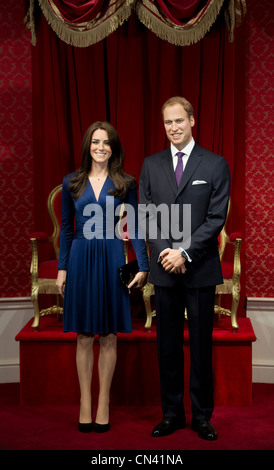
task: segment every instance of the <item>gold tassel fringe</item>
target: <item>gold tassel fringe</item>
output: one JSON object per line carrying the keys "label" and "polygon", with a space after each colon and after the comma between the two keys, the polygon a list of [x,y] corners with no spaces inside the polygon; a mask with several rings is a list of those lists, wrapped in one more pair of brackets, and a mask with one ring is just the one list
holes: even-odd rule
{"label": "gold tassel fringe", "polygon": [[[194,26],[191,21],[187,24],[183,26],[176,25],[167,19],[163,20],[160,19],[158,11],[156,7],[152,7],[152,5],[144,0],[142,4],[138,2],[136,6],[136,12],[138,17],[142,23],[156,34],[160,38],[167,41],[172,44],[179,46],[186,46],[197,42],[202,39],[209,30],[216,19],[225,0],[212,0],[205,13],[197,22]],[[149,12],[148,7],[155,11],[153,12]]]}
{"label": "gold tassel fringe", "polygon": [[68,44],[77,47],[87,47],[102,40],[117,29],[120,26],[129,18],[134,0],[120,0],[121,6],[110,16],[110,10],[107,11],[105,17],[101,18],[96,22],[96,20],[90,24],[86,23],[82,27],[77,30],[67,24],[56,11],[54,12],[47,1],[38,0],[41,9],[47,21],[59,38]]}
{"label": "gold tassel fringe", "polygon": [[[63,20],[58,10],[54,7],[54,3],[50,6],[48,1],[42,0],[30,0],[28,12],[24,20],[26,27],[31,33],[31,41],[32,45],[36,45],[36,37],[34,11],[34,2],[38,1],[41,9],[46,19],[59,38],[68,44],[78,47],[86,47],[96,43],[102,40],[113,32],[129,18],[133,6],[139,19],[143,24],[160,38],[178,46],[186,46],[197,42],[203,38],[209,31],[215,21],[224,3],[224,0],[212,0],[205,12],[201,12],[199,18],[189,21],[185,26],[179,26],[175,24],[167,18],[162,16],[155,5],[145,0],[141,1],[129,0],[120,0],[120,7],[116,10],[116,6],[111,13],[111,6],[104,17],[90,23],[86,23],[70,26]],[[229,32],[229,41],[233,42],[234,36],[234,29],[241,24],[246,13],[246,0],[229,0],[228,5],[224,12],[225,20],[227,24]]]}

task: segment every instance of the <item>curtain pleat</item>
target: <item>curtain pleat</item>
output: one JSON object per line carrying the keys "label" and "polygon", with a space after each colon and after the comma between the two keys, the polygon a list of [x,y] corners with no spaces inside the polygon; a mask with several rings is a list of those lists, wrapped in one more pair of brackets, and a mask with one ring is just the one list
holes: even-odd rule
{"label": "curtain pleat", "polygon": [[196,122],[193,135],[199,144],[226,157],[233,175],[237,168],[237,137],[239,130],[235,123],[239,112],[244,116],[244,108],[239,110],[239,93],[244,95],[244,62],[236,62],[237,56],[242,49],[243,41],[229,42],[224,24],[218,24],[202,41],[185,48],[180,48],[161,40],[141,24],[134,15],[129,21],[104,40],[88,48],[75,48],[58,39],[42,16],[36,47],[32,48],[33,80],[33,113],[36,216],[39,227],[45,223],[41,210],[51,189],[62,181],[64,175],[79,167],[82,136],[89,125],[96,120],[108,120],[118,129],[126,153],[125,170],[135,175],[138,179],[145,156],[155,152],[167,145],[161,114],[162,103],[171,96],[181,95],[190,100],[194,107]]}

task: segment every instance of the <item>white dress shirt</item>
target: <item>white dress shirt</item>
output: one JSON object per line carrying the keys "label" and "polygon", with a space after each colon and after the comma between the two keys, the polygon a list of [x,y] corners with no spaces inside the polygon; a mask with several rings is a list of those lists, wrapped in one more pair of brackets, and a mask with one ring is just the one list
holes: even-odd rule
{"label": "white dress shirt", "polygon": [[[184,154],[182,158],[183,164],[183,170],[184,170],[187,163],[189,157],[194,147],[195,143],[194,139],[192,138],[190,142],[181,150],[180,151],[184,153]],[[173,165],[174,171],[175,171],[178,161],[178,156],[176,155],[179,150],[171,143],[171,148],[170,146],[173,161]],[[179,248],[183,256],[186,257],[189,262],[193,261],[192,260],[184,249],[180,247],[181,248]],[[159,255],[158,262],[160,262],[162,258],[161,257],[161,256],[162,251]]]}
{"label": "white dress shirt", "polygon": [[[180,151],[184,153],[183,158],[182,156],[183,165],[183,169],[185,168],[186,164],[195,144],[195,142],[193,138],[192,138],[190,142],[181,150]],[[171,143],[171,146],[170,146],[173,162],[174,171],[175,171],[178,161],[178,157],[176,154],[178,153],[178,149]]]}

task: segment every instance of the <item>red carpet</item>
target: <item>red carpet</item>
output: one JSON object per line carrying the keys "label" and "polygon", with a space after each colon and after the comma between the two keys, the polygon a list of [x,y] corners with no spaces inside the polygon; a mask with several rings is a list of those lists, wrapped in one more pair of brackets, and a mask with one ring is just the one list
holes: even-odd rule
{"label": "red carpet", "polygon": [[[105,451],[109,450],[114,456],[114,451],[121,450],[142,450],[149,454],[152,450],[157,451],[160,456],[164,450],[171,450],[182,453],[183,457],[187,458],[186,451],[207,450],[274,450],[274,384],[253,384],[253,402],[251,406],[216,406],[212,420],[219,433],[219,440],[212,442],[202,441],[190,428],[191,415],[187,414],[187,429],[176,431],[173,435],[161,438],[154,438],[150,435],[153,427],[161,418],[161,406],[111,406],[111,427],[109,432],[103,435],[97,434],[93,432],[87,435],[78,432],[77,426],[78,412],[78,405],[20,405],[20,397],[19,384],[0,384],[0,400],[1,404],[0,419],[0,450],[87,450],[89,462],[95,450]],[[30,453],[26,459],[33,459],[28,464],[34,465],[34,460],[39,457]],[[222,456],[214,453],[212,457],[221,463]],[[233,456],[235,465],[239,456]]]}
{"label": "red carpet", "polygon": [[[185,469],[192,468],[200,457],[199,451],[206,451],[201,458],[212,468],[216,462],[219,469],[223,456],[208,451],[230,451],[224,459],[234,465],[238,458],[231,450],[274,450],[274,385],[252,384],[252,343],[256,339],[249,318],[239,318],[240,329],[236,332],[232,332],[229,317],[215,325],[213,337],[213,360],[215,380],[215,408],[212,420],[219,433],[219,440],[212,442],[203,441],[190,429],[191,413],[187,390],[185,400],[187,419],[187,429],[176,431],[173,435],[157,439],[150,436],[152,429],[162,418],[160,399],[155,324],[150,332],[144,330],[143,323],[134,323],[134,332],[128,335],[118,335],[118,359],[112,387],[111,408],[111,427],[109,432],[101,435],[93,433],[86,435],[79,433],[77,426],[79,407],[79,394],[75,363],[75,335],[62,333],[62,324],[50,317],[41,319],[40,332],[33,332],[29,322],[15,338],[20,342],[20,384],[0,384],[0,398],[3,403],[0,414],[0,450],[73,450],[78,452],[62,453],[62,463],[75,457],[78,464],[89,468],[95,458],[127,457],[127,464],[112,464],[112,468],[137,468],[148,463],[145,458],[155,459],[151,464],[172,464],[172,458]],[[185,334],[186,384],[189,376],[189,355],[188,332],[186,327]],[[42,459],[52,464],[50,453],[44,453]],[[28,463],[33,454],[22,453]],[[107,461],[98,464],[107,465]],[[98,354],[98,343],[95,348]]]}

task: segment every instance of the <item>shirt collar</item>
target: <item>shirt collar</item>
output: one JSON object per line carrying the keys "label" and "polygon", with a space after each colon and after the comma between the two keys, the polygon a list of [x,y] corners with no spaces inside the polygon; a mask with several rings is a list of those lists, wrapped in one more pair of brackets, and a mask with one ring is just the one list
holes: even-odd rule
{"label": "shirt collar", "polygon": [[[189,156],[192,151],[195,144],[195,142],[193,138],[191,140],[181,151],[188,156]],[[172,157],[174,157],[178,151],[178,150],[171,142],[171,149]]]}

